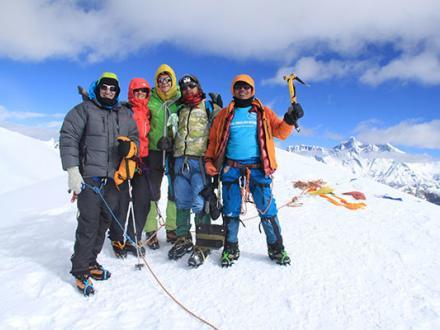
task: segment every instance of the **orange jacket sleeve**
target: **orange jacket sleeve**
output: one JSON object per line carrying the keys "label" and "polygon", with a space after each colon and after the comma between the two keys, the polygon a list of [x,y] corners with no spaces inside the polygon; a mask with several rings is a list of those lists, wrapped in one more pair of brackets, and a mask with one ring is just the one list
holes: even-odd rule
{"label": "orange jacket sleeve", "polygon": [[219,136],[218,131],[220,123],[220,118],[223,111],[222,109],[217,115],[214,119],[211,126],[209,134],[209,137],[207,149],[205,153],[205,161],[209,161],[214,162],[215,160],[215,155],[219,141]]}
{"label": "orange jacket sleeve", "polygon": [[283,119],[278,118],[276,114],[269,108],[265,107],[266,118],[270,124],[273,136],[282,140],[284,140],[292,133],[293,127],[285,122]]}

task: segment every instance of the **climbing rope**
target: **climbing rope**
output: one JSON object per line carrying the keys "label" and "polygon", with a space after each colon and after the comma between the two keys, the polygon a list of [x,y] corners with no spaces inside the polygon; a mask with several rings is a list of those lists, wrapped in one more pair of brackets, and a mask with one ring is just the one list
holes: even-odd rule
{"label": "climbing rope", "polygon": [[[169,292],[152,269],[146,259],[144,254],[141,257],[143,262],[159,285],[168,296],[185,311],[192,316],[208,326],[213,329],[218,329],[218,328],[193,312],[179,301],[176,297]],[[103,185],[102,183],[100,187],[98,187],[85,184],[85,187],[91,189],[99,196],[110,213],[112,217],[121,228],[123,231],[124,229],[117,217],[111,209],[101,192]],[[136,245],[129,235],[127,234],[127,238],[138,250],[140,247]],[[162,221],[161,225],[156,231],[156,233],[164,226],[164,222]],[[163,220],[163,218],[158,208],[157,207],[159,217]]]}

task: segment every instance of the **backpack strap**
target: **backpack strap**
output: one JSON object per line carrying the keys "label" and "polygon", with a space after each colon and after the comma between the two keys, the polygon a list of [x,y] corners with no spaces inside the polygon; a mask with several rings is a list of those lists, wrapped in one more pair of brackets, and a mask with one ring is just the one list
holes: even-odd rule
{"label": "backpack strap", "polygon": [[210,101],[205,100],[204,104],[205,106],[205,110],[207,114],[209,125],[211,125],[213,121],[213,120],[217,114],[221,109],[220,107],[213,103],[214,102],[210,100]]}

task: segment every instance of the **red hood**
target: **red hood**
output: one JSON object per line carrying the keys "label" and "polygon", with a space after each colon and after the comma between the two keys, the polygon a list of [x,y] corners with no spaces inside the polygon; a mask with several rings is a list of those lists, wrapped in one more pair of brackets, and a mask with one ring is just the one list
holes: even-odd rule
{"label": "red hood", "polygon": [[[151,89],[150,85],[148,83],[145,79],[141,78],[133,78],[130,82],[129,86],[128,97],[129,102],[133,105],[134,105],[140,102],[141,103],[147,104],[150,97]],[[148,88],[149,92],[146,99],[144,100],[135,99],[133,92],[135,89],[139,89],[142,88]]]}

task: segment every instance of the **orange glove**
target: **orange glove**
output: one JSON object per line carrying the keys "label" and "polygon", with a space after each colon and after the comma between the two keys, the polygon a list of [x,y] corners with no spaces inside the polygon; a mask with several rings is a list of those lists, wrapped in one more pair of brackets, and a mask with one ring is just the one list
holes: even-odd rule
{"label": "orange glove", "polygon": [[208,174],[210,176],[214,176],[218,175],[218,171],[211,161],[207,161],[205,164],[205,168],[206,174]]}

